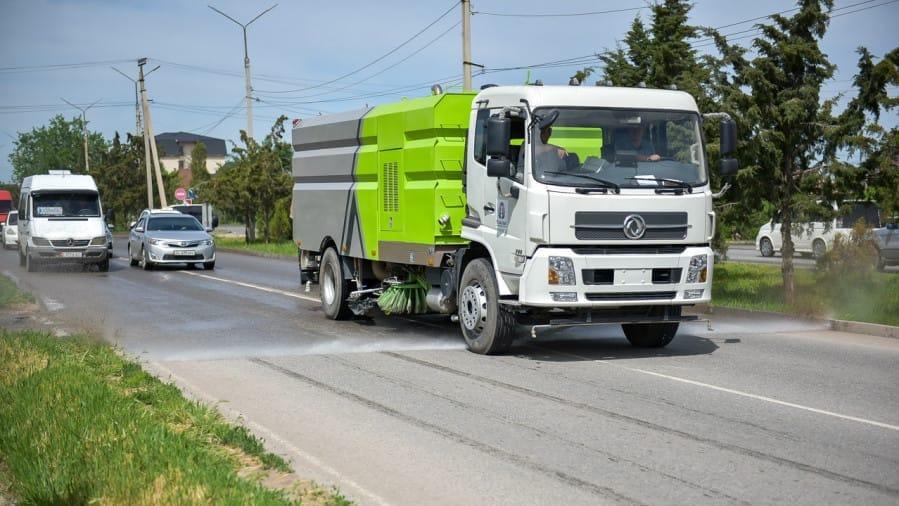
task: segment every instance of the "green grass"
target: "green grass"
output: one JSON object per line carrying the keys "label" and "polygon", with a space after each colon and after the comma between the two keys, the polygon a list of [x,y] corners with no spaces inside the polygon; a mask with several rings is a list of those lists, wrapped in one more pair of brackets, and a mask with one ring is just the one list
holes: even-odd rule
{"label": "green grass", "polygon": [[6,277],[7,276],[0,275],[0,308],[5,308],[17,305],[30,303],[34,301],[33,297],[19,290],[13,281]]}
{"label": "green grass", "polygon": [[282,241],[266,243],[259,241],[247,244],[242,237],[228,236],[219,235],[215,237],[216,248],[226,250],[237,250],[246,251],[266,256],[295,258],[297,255],[297,246],[291,241]]}
{"label": "green grass", "polygon": [[[12,493],[23,503],[62,504],[97,502],[119,504],[289,504],[309,495],[267,489],[258,481],[264,474],[290,471],[283,459],[264,450],[262,443],[242,427],[227,423],[212,409],[185,399],[177,388],[164,383],[143,371],[139,365],[122,358],[110,347],[81,338],[60,340],[38,332],[10,333],[0,329],[0,433],[0,459],[10,477]],[[323,498],[318,504],[347,504],[345,498],[316,489],[311,496]]]}
{"label": "green grass", "polygon": [[822,317],[899,326],[899,275],[874,272],[867,276],[859,275],[857,279],[835,280],[820,272],[799,269],[795,270],[796,282],[796,299],[793,305],[786,305],[783,295],[780,266],[770,265],[733,263],[726,262],[715,265],[712,304],[718,306],[779,312],[807,316]]}

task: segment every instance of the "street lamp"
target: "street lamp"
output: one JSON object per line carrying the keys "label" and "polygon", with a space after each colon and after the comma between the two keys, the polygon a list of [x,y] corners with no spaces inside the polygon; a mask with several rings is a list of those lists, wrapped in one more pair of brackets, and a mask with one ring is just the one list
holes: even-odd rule
{"label": "street lamp", "polygon": [[87,123],[86,118],[86,111],[96,105],[101,99],[99,99],[85,108],[79,106],[70,102],[64,98],[60,99],[81,112],[82,120],[82,128],[84,148],[85,166],[85,172],[89,173],[88,140],[88,134],[86,126]]}

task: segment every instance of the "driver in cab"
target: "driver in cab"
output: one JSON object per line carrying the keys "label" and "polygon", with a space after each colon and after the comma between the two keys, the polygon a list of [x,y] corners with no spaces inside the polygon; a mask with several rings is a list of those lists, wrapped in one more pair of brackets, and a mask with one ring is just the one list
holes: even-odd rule
{"label": "driver in cab", "polygon": [[645,133],[646,129],[642,126],[637,126],[624,130],[619,130],[616,136],[616,151],[631,151],[636,152],[636,157],[637,161],[660,161],[661,155],[657,154],[651,140],[647,139]]}

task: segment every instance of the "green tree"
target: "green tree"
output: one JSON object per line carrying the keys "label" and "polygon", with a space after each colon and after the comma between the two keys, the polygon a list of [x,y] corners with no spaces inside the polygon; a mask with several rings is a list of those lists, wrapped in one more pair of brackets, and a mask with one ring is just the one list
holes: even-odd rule
{"label": "green tree", "polygon": [[136,218],[140,211],[146,207],[146,182],[144,162],[144,148],[142,138],[128,135],[126,142],[122,143],[119,134],[116,133],[108,150],[92,166],[92,173],[97,183],[106,212],[112,211],[115,224],[121,229]]}
{"label": "green tree", "polygon": [[278,201],[290,195],[290,166],[291,146],[283,140],[285,131],[284,124],[287,116],[281,116],[274,124],[269,134],[260,142],[248,137],[245,132],[241,131],[242,146],[235,147],[232,152],[235,158],[218,170],[210,185],[210,201],[221,210],[241,216],[246,227],[246,242],[256,241],[256,220],[266,242],[271,240],[271,223]]}
{"label": "green tree", "polygon": [[202,142],[198,142],[191,153],[191,160],[190,165],[192,177],[191,186],[197,186],[206,182],[211,178],[206,166],[208,153],[205,144]]}
{"label": "green tree", "polygon": [[771,15],[772,23],[756,25],[763,34],[753,42],[757,55],[750,61],[742,60],[742,54],[725,47],[725,56],[734,68],[735,75],[730,87],[725,91],[729,105],[750,129],[750,140],[742,145],[750,162],[746,175],[755,180],[758,189],[765,192],[780,214],[783,240],[782,271],[785,300],[792,305],[795,292],[793,257],[795,224],[809,221],[811,214],[827,211],[817,203],[829,181],[829,177],[824,164],[827,147],[825,136],[836,120],[831,112],[835,101],[821,101],[821,87],[833,76],[834,68],[818,45],[826,31],[833,0],[799,0],[799,10],[791,17]]}
{"label": "green tree", "polygon": [[[26,177],[37,174],[46,174],[48,170],[67,169],[75,173],[85,173],[84,149],[81,118],[76,117],[69,121],[61,115],[57,115],[45,126],[34,128],[30,132],[20,133],[14,142],[15,148],[8,158],[13,167],[14,182],[20,182]],[[88,132],[89,159],[95,162],[100,159],[107,149],[107,142],[98,132]]]}

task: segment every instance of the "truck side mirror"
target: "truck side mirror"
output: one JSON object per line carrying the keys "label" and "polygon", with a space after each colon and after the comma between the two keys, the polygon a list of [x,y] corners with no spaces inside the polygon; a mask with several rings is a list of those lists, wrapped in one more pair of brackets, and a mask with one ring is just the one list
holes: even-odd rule
{"label": "truck side mirror", "polygon": [[720,160],[720,172],[722,176],[734,176],[738,172],[739,168],[739,160],[732,158],[724,158]]}
{"label": "truck side mirror", "polygon": [[722,119],[720,125],[720,153],[722,157],[731,154],[736,151],[737,137],[737,131],[735,122],[730,119]]}
{"label": "truck side mirror", "polygon": [[487,124],[487,130],[486,147],[487,155],[497,157],[503,157],[508,158],[509,154],[509,147],[511,136],[511,123],[509,117],[495,116],[488,117]]}
{"label": "truck side mirror", "polygon": [[487,162],[487,173],[488,177],[505,177],[507,178],[514,177],[513,169],[510,159],[503,157],[499,157],[497,158],[490,158]]}

